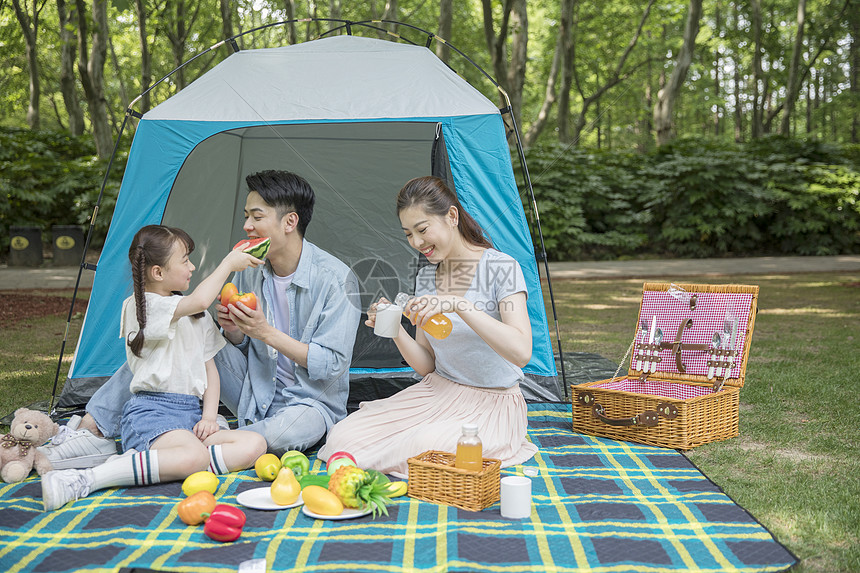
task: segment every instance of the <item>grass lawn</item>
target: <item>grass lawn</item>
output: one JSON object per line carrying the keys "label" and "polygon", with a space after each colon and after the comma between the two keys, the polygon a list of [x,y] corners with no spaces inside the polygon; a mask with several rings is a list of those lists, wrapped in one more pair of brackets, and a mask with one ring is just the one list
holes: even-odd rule
{"label": "grass lawn", "polygon": [[[860,406],[855,376],[859,371],[860,276],[849,274],[800,274],[760,276],[666,278],[667,282],[759,284],[759,306],[744,389],[741,393],[740,437],[731,440],[702,446],[688,453],[689,458],[732,497],[771,530],[802,562],[795,570],[805,572],[860,571]],[[617,363],[631,344],[643,280],[553,281],[564,351],[596,352]],[[65,312],[61,316],[27,319],[4,328],[0,344],[0,416],[18,407],[50,397],[66,320]],[[81,324],[80,318],[72,321],[60,383],[64,380]]]}
{"label": "grass lawn", "polygon": [[[805,572],[860,571],[860,401],[856,376],[860,370],[860,277],[852,274],[802,274],[788,275],[648,279],[657,282],[759,285],[759,303],[745,383],[740,395],[740,437],[731,440],[705,445],[690,451],[687,456],[736,501],[753,514],[803,561],[794,570]],[[552,281],[564,352],[596,352],[617,363],[624,357],[633,335],[644,280]]]}

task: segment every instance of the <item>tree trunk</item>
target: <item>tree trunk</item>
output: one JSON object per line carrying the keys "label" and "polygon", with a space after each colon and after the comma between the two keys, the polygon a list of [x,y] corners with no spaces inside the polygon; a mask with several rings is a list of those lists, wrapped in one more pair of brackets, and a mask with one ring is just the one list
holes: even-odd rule
{"label": "tree trunk", "polygon": [[234,32],[232,20],[233,16],[233,0],[219,0],[219,5],[222,24],[222,31],[223,39],[229,38],[233,36]]}
{"label": "tree trunk", "polygon": [[135,10],[138,21],[138,34],[139,46],[141,53],[141,70],[140,83],[142,92],[146,92],[141,99],[140,106],[140,113],[146,113],[151,108],[151,100],[150,93],[147,92],[152,82],[151,57],[149,49],[149,44],[147,28],[148,24],[148,14],[143,0],[135,0]]}
{"label": "tree trunk", "polygon": [[40,112],[39,108],[40,92],[40,80],[37,53],[37,43],[40,11],[45,5],[44,0],[41,6],[37,6],[37,1],[33,0],[32,17],[27,10],[27,5],[22,8],[20,0],[13,0],[14,11],[23,33],[25,41],[25,53],[28,64],[29,86],[29,99],[27,115],[27,122],[30,130],[38,130],[40,126]]}
{"label": "tree trunk", "polygon": [[586,96],[579,81],[577,81],[577,87],[583,100],[582,106],[575,122],[573,131],[571,135],[572,142],[577,143],[587,120],[587,113],[591,105],[595,103],[610,89],[625,79],[648,60],[644,61],[622,74],[626,62],[636,45],[649,16],[650,11],[656,0],[649,0],[636,31],[616,65],[614,70],[605,81],[601,84],[598,77],[598,88],[590,95]]}
{"label": "tree trunk", "polygon": [[294,0],[286,0],[284,1],[286,20],[290,21],[287,27],[288,44],[293,45],[298,43],[297,33],[295,23],[291,21],[296,18],[296,14]]}
{"label": "tree trunk", "polygon": [[528,22],[526,0],[514,0],[511,15],[511,60],[508,72],[508,85],[514,87],[509,94],[511,100],[513,118],[518,118],[522,126],[522,104],[527,62]]}
{"label": "tree trunk", "polygon": [[806,126],[805,131],[807,135],[812,135],[814,130],[812,110],[814,105],[814,81],[810,81],[807,85],[806,94],[805,92],[806,99],[805,112]]}
{"label": "tree trunk", "polygon": [[[721,89],[721,56],[718,47],[714,48],[714,81],[713,86],[714,92],[713,97],[714,101],[713,118],[713,127],[715,136],[719,136],[721,132],[721,111],[719,102]],[[719,33],[723,26],[720,1],[717,1],[715,7],[715,30]]]}
{"label": "tree trunk", "polygon": [[[482,0],[485,39],[487,43],[496,80],[508,96],[508,101],[502,101],[502,106],[510,104],[513,118],[518,118],[521,110],[522,91],[525,79],[527,40],[528,26],[525,0],[505,0],[499,31],[496,35],[490,0]],[[509,63],[507,56],[507,43],[510,35],[511,41],[511,58]]]}
{"label": "tree trunk", "polygon": [[92,8],[93,21],[96,28],[92,35],[92,51],[88,54],[87,39],[89,34],[86,16],[85,0],[76,0],[78,20],[78,70],[87,100],[89,112],[97,153],[102,158],[108,158],[112,149],[112,136],[108,121],[106,101],[104,94],[104,67],[107,55],[107,0],[94,0]]}
{"label": "tree trunk", "polygon": [[752,14],[753,47],[754,51],[753,58],[753,104],[751,130],[751,135],[752,139],[760,138],[763,133],[764,97],[760,94],[760,86],[765,80],[762,65],[762,48],[761,33],[762,29],[761,0],[751,0]]}
{"label": "tree trunk", "polygon": [[657,135],[657,146],[669,143],[673,139],[672,126],[672,115],[675,102],[686,78],[687,72],[692,61],[702,8],[702,0],[690,0],[687,18],[684,33],[684,40],[675,66],[669,80],[668,85],[659,91],[654,109],[654,125]]}
{"label": "tree trunk", "polygon": [[[398,20],[399,14],[399,9],[397,0],[387,0],[385,4],[382,20]],[[389,32],[396,33],[397,31],[397,26],[393,24],[388,24],[384,26]],[[390,40],[396,42],[398,41],[396,37],[392,36],[391,35]]]}
{"label": "tree trunk", "polygon": [[[186,6],[185,0],[176,0],[172,4],[175,11],[172,17],[168,17],[166,24],[167,28],[167,35],[171,48],[174,67],[178,67],[183,63],[185,56],[185,45],[188,35],[188,31],[192,26],[186,26],[187,19]],[[173,76],[176,85],[177,91],[181,91],[186,85],[185,70],[181,67]],[[166,10],[170,10],[170,5],[167,5]]]}
{"label": "tree trunk", "polygon": [[[453,20],[453,0],[440,0],[440,8],[437,35],[448,43],[451,39],[452,28]],[[435,49],[437,57],[447,64],[450,58],[450,49],[446,43],[436,41]]]}
{"label": "tree trunk", "polygon": [[[734,131],[735,141],[739,142],[743,140],[743,113],[741,101],[741,94],[742,90],[741,86],[740,65],[738,54],[739,50],[735,47],[732,60],[734,72],[733,81],[733,91],[735,103],[734,110]],[[734,29],[736,33],[739,32],[740,25],[739,22],[739,15],[738,2],[733,2]]]}
{"label": "tree trunk", "polygon": [[790,124],[794,109],[801,85],[800,74],[806,13],[806,0],[798,0],[797,17],[797,27],[791,61],[789,68],[789,75],[788,79],[786,97],[783,108],[783,113],[780,130],[780,133],[785,136],[790,136]]}
{"label": "tree trunk", "polygon": [[[652,92],[652,85],[653,67],[651,61],[650,52],[646,69],[646,76],[643,88],[643,104],[641,109],[649,110],[649,113],[645,113],[637,112],[638,119],[637,134],[637,150],[641,153],[647,152],[651,147],[653,142],[651,138],[652,129],[650,109],[653,109]],[[648,34],[650,38],[650,32]]]}
{"label": "tree trunk", "polygon": [[341,19],[341,4],[340,0],[329,0],[329,17],[336,20]]}
{"label": "tree trunk", "polygon": [[851,115],[852,113],[850,139],[852,143],[860,143],[860,44],[860,10],[860,1],[852,0],[850,9],[848,10],[851,33],[851,41],[849,46],[850,74],[849,80],[850,84],[849,90],[852,97]]}
{"label": "tree trunk", "polygon": [[76,137],[84,134],[84,118],[76,87],[74,68],[76,56],[76,41],[69,27],[74,26],[75,10],[74,6],[70,15],[64,0],[57,0],[58,15],[61,47],[61,61],[60,88],[64,103],[69,119],[69,132]]}
{"label": "tree trunk", "polygon": [[569,127],[570,123],[570,97],[575,69],[575,45],[573,38],[575,27],[576,0],[562,0],[562,15],[559,33],[562,41],[561,68],[561,82],[558,99],[558,133],[559,141],[563,143],[570,143]]}
{"label": "tree trunk", "polygon": [[536,118],[523,136],[523,147],[530,148],[535,142],[544,128],[556,99],[556,84],[561,60],[565,45],[565,39],[569,37],[569,32],[573,0],[562,0],[561,9],[561,16],[559,24],[559,30],[556,40],[553,58],[546,86],[544,100]]}

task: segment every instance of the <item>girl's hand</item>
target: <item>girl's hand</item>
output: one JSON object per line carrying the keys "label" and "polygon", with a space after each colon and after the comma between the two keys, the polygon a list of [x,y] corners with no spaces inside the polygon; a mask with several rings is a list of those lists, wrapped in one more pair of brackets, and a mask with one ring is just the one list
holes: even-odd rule
{"label": "girl's hand", "polygon": [[216,419],[206,419],[204,418],[195,424],[193,431],[200,441],[203,441],[219,430]]}
{"label": "girl's hand", "polygon": [[371,328],[375,327],[377,308],[379,304],[391,304],[385,297],[381,297],[376,303],[371,304],[367,312],[368,318],[364,323]]}
{"label": "girl's hand", "polygon": [[244,253],[241,249],[245,247],[250,243],[244,242],[235,249],[229,252],[225,257],[223,261],[227,266],[228,269],[234,272],[239,272],[251,266],[256,268],[264,262],[247,253]]}

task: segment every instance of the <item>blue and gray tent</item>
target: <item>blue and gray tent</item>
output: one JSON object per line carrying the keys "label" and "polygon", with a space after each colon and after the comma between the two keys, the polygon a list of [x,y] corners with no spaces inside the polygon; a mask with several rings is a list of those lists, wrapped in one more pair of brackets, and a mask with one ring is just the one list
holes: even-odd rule
{"label": "blue and gray tent", "polygon": [[[514,257],[522,267],[529,292],[528,307],[533,333],[533,356],[527,367],[523,392],[529,400],[563,400],[562,382],[557,374],[534,247],[512,166],[505,125],[499,108],[424,47],[344,34],[280,48],[235,51],[191,84],[139,118],[111,224],[96,269],[92,293],[72,365],[58,405],[82,404],[125,360],[124,340],[118,337],[121,302],[132,293],[127,252],[135,231],[147,223],[182,227],[195,239],[196,280],[207,275],[236,242],[246,236],[242,230],[246,174],[268,169],[292,170],[310,181],[318,200],[305,237],[350,265],[360,280],[363,310],[380,294],[392,298],[398,291],[413,292],[419,256],[407,243],[395,212],[394,199],[399,188],[412,177],[434,174],[449,180],[466,210],[476,218],[498,249]],[[392,341],[376,338],[362,322],[358,333],[351,372],[351,402],[387,394],[415,380],[414,373],[404,365]]]}

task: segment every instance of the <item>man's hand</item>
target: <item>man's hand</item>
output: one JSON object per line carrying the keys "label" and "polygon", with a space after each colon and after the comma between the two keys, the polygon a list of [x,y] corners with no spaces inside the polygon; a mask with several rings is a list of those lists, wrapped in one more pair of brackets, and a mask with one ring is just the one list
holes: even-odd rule
{"label": "man's hand", "polygon": [[208,438],[211,435],[218,431],[219,429],[216,419],[207,419],[203,418],[194,426],[193,431],[201,442]]}
{"label": "man's hand", "polygon": [[241,302],[236,302],[238,303],[229,305],[229,318],[237,329],[240,332],[252,338],[264,340],[264,337],[272,327],[268,323],[265,318],[261,309],[252,309]]}
{"label": "man's hand", "polygon": [[227,306],[220,304],[220,295],[217,296],[218,303],[214,306],[217,314],[217,320],[229,340],[233,341],[237,339],[241,340],[243,338],[243,334],[233,321]]}

